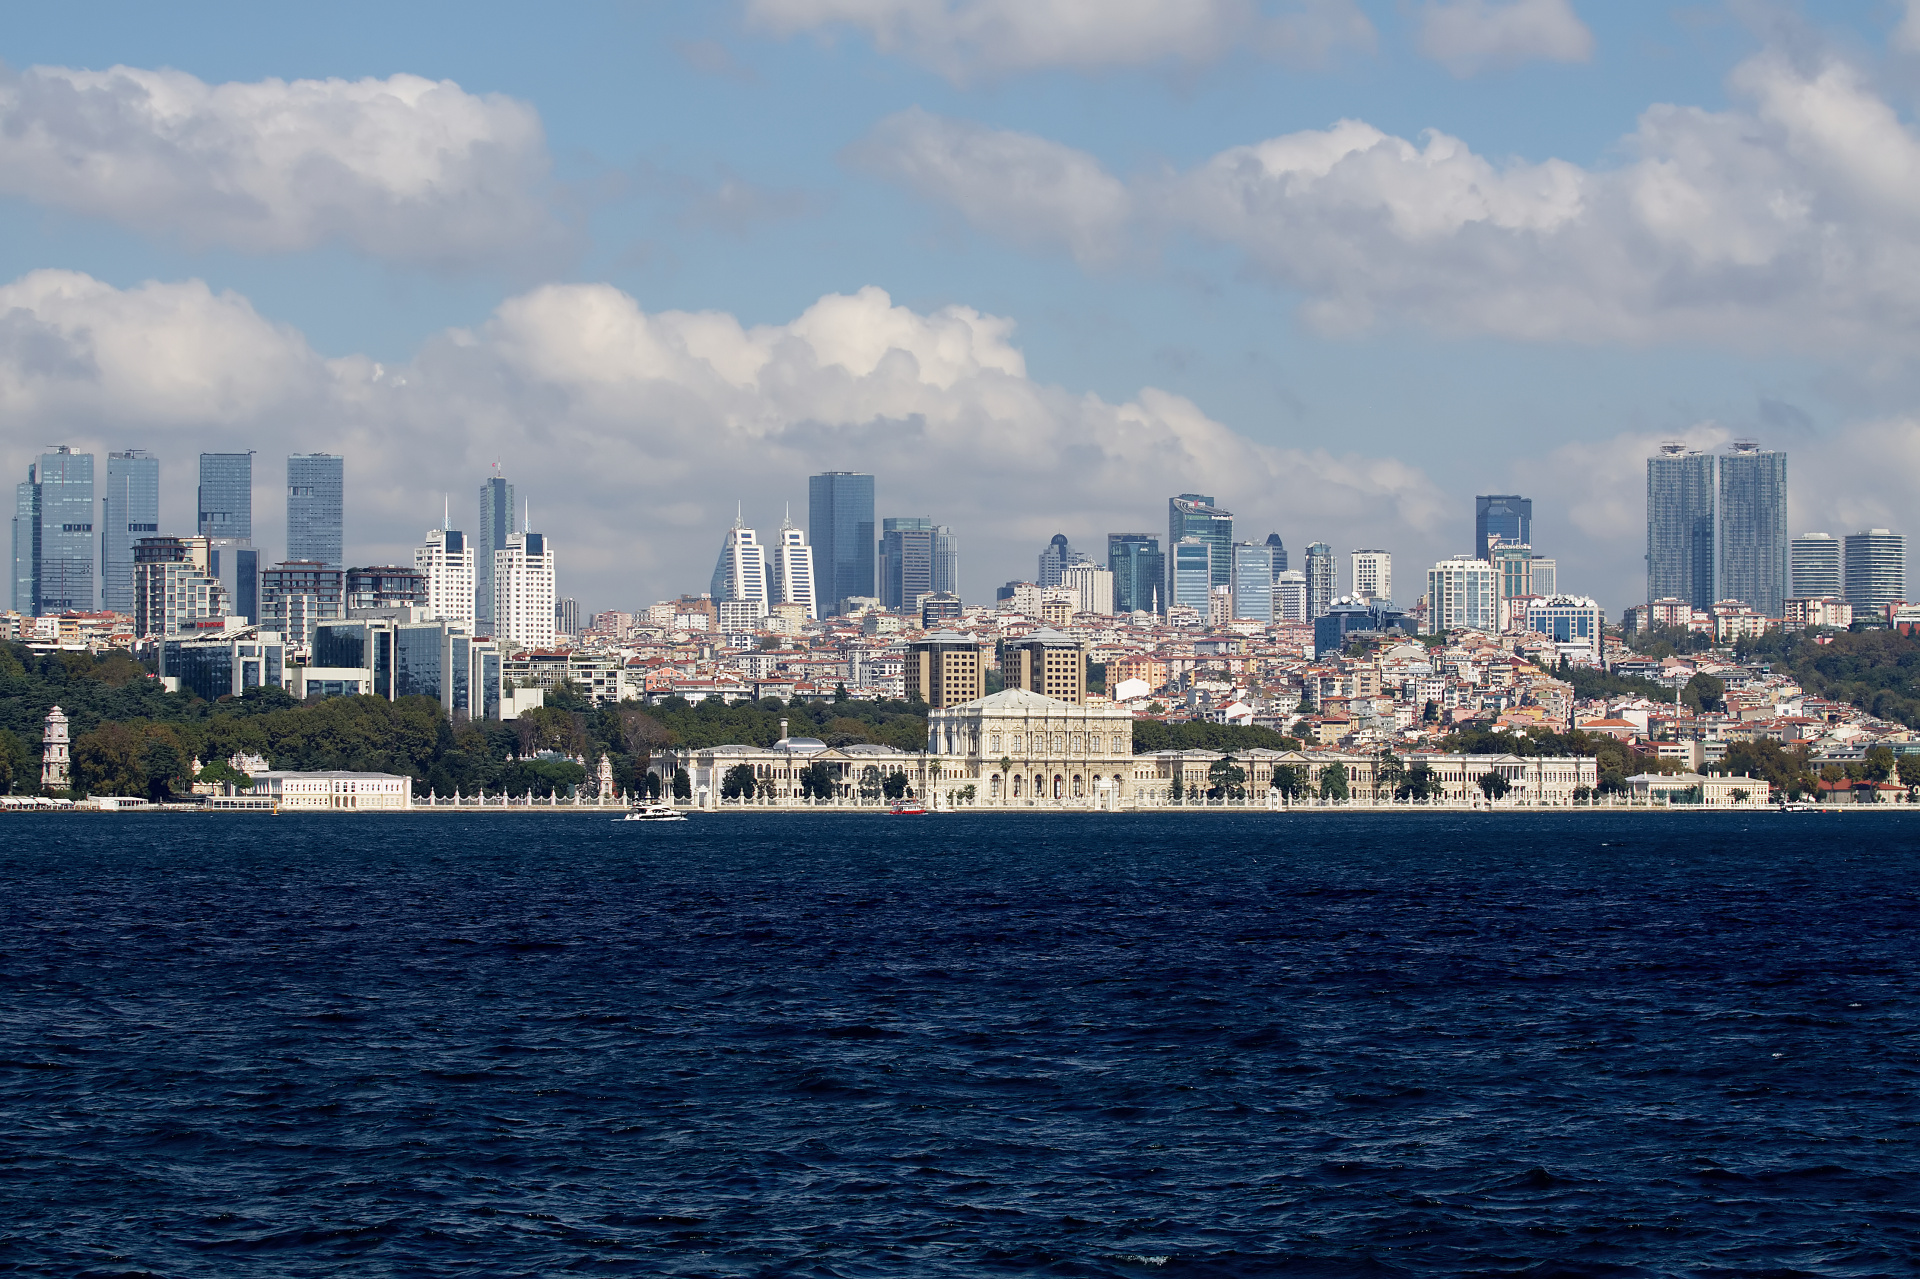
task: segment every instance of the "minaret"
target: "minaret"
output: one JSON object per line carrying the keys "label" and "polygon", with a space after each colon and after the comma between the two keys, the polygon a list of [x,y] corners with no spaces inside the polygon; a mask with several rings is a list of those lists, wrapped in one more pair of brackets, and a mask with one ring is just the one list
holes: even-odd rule
{"label": "minaret", "polygon": [[59,706],[55,704],[46,717],[43,738],[43,761],[41,783],[43,789],[66,790],[70,785],[69,770],[70,760],[69,719]]}

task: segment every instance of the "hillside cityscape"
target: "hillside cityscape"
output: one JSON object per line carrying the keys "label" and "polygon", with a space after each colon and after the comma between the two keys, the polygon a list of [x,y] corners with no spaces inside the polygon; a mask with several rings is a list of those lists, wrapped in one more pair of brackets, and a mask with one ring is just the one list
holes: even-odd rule
{"label": "hillside cityscape", "polygon": [[[1809,688],[1792,670],[1751,656],[1799,638],[1920,626],[1920,607],[1906,604],[1905,536],[1885,529],[1789,535],[1786,455],[1742,440],[1717,454],[1668,443],[1647,459],[1647,599],[1613,620],[1535,542],[1533,499],[1516,493],[1475,497],[1469,549],[1426,567],[1397,602],[1391,551],[1308,542],[1294,555],[1278,532],[1252,533],[1212,494],[1170,494],[1165,527],[1108,533],[1098,555],[1059,533],[1037,550],[1033,577],[995,586],[990,603],[962,589],[960,535],[930,516],[879,516],[874,475],[828,471],[808,478],[806,513],[764,536],[741,515],[724,531],[706,588],[640,607],[589,612],[558,592],[560,549],[530,525],[530,503],[498,469],[482,483],[471,533],[448,518],[424,535],[410,565],[347,565],[343,457],[316,453],[287,458],[286,558],[265,564],[253,537],[253,454],[200,455],[194,532],[160,532],[160,459],[139,450],[111,453],[97,486],[92,455],[53,447],[17,488],[9,637],[34,650],[128,651],[167,692],[217,702],[278,689],[294,704],[340,697],[431,698],[459,722],[508,724],[557,704],[572,707],[905,703],[926,717],[908,740],[830,742],[781,731],[778,741],[669,743],[624,779],[631,791],[785,801],[852,794],[898,776],[894,789],[960,802],[1170,803],[1200,793],[1407,794],[1405,755],[1422,764],[1421,794],[1563,802],[1615,793],[1673,794],[1675,774],[1700,802],[1764,802],[1768,788],[1707,781],[1766,742],[1780,789],[1897,787],[1893,762],[1865,770],[1868,753],[1906,754],[1908,726]],[[1134,723],[1248,730],[1222,784],[1219,753],[1166,740],[1144,755]],[[1493,772],[1439,748],[1480,730],[1517,749]],[[595,762],[570,789],[620,791],[609,749]],[[1548,758],[1523,747],[1524,732],[1575,744]],[[1627,749],[1606,771],[1588,738]],[[72,780],[49,764],[41,781],[52,790]]]}

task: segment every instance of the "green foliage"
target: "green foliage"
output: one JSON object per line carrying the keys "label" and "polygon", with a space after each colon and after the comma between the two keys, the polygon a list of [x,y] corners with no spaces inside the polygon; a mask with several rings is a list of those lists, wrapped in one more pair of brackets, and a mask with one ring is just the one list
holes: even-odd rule
{"label": "green foliage", "polygon": [[1246,773],[1230,754],[1210,764],[1209,773],[1210,788],[1208,794],[1210,798],[1243,798],[1245,793]]}
{"label": "green foliage", "polygon": [[1425,801],[1442,794],[1444,785],[1425,762],[1416,762],[1406,773],[1404,778],[1394,791],[1395,798]]}
{"label": "green foliage", "polygon": [[909,780],[906,772],[897,770],[886,775],[883,782],[883,795],[888,800],[893,801],[905,798],[909,790]]}
{"label": "green foliage", "polygon": [[0,729],[0,793],[17,794],[37,791],[40,773],[39,762],[17,735],[10,730]]}
{"label": "green foliage", "polygon": [[1595,758],[1601,774],[1612,772],[1623,778],[1641,773],[1679,773],[1687,770],[1677,761],[1663,760],[1653,753],[1640,753],[1609,735],[1576,731],[1558,732],[1534,729],[1521,733],[1498,732],[1479,729],[1462,729],[1443,738],[1439,746],[1444,752],[1470,754],[1494,754],[1509,753],[1521,756],[1578,756]]}
{"label": "green foliage", "polygon": [[1308,793],[1310,773],[1308,768],[1303,765],[1282,764],[1275,766],[1270,783],[1281,795],[1290,799],[1302,797]]}
{"label": "green foliage", "polygon": [[1348,772],[1343,763],[1337,762],[1321,770],[1319,792],[1321,798],[1345,801],[1350,797]]}
{"label": "green foliage", "polygon": [[694,749],[731,744],[771,747],[780,737],[779,720],[789,719],[789,735],[815,737],[832,744],[829,726],[843,720],[857,726],[858,740],[876,742],[915,752],[925,747],[927,727],[924,711],[916,713],[906,701],[838,701],[827,704],[800,702],[784,705],[775,699],[727,706],[712,698],[693,705],[680,698],[670,698],[646,712],[670,733],[675,744]]}
{"label": "green foliage", "polygon": [[1487,798],[1491,801],[1505,797],[1511,791],[1511,783],[1496,771],[1490,770],[1477,778],[1477,784]]}
{"label": "green foliage", "polygon": [[1226,753],[1256,749],[1286,750],[1299,748],[1299,742],[1268,728],[1217,724],[1200,721],[1170,724],[1155,720],[1135,720],[1133,727],[1133,747],[1135,755],[1170,750],[1205,750]]}
{"label": "green foliage", "polygon": [[1696,673],[1682,690],[1682,699],[1697,711],[1716,713],[1724,710],[1725,683],[1717,678],[1701,673]]}
{"label": "green foliage", "polygon": [[1791,675],[1805,690],[1819,697],[1850,703],[1876,716],[1920,729],[1920,639],[1887,628],[1850,633],[1800,633],[1789,637],[1776,631],[1736,645],[1736,654],[1743,660],[1765,661]]}
{"label": "green foliage", "polygon": [[720,791],[720,797],[725,800],[751,798],[756,791],[758,780],[751,766],[743,762],[732,766],[723,774]]}
{"label": "green foliage", "polygon": [[689,775],[685,769],[676,768],[673,775],[672,784],[672,796],[677,801],[686,801],[691,799],[691,785]]}
{"label": "green foliage", "polygon": [[1390,750],[1383,749],[1377,758],[1375,767],[1374,798],[1379,799],[1383,791],[1390,795],[1396,794],[1406,776],[1406,768],[1401,759]]}
{"label": "green foliage", "polygon": [[1177,803],[1182,801],[1184,797],[1181,773],[1176,769],[1172,778],[1170,793],[1171,800]]}
{"label": "green foliage", "polygon": [[1765,779],[1772,788],[1791,798],[1814,790],[1814,779],[1803,752],[1785,750],[1779,743],[1765,740],[1730,743],[1722,760],[1714,771],[1729,775],[1743,775]]}
{"label": "green foliage", "polygon": [[1569,665],[1556,673],[1556,677],[1571,685],[1577,698],[1586,699],[1633,696],[1668,702],[1673,700],[1673,688],[1651,680],[1620,675],[1595,668]]}
{"label": "green foliage", "polygon": [[836,787],[833,771],[825,762],[816,760],[801,771],[800,790],[802,798],[815,799],[831,799],[835,797]]}
{"label": "green foliage", "polygon": [[1628,646],[1635,651],[1659,659],[1706,651],[1713,646],[1710,636],[1696,633],[1685,627],[1663,627],[1635,633],[1627,639]]}

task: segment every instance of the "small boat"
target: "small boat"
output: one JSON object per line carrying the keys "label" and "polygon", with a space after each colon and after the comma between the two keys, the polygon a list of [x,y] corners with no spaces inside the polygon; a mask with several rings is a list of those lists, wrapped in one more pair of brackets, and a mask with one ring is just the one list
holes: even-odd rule
{"label": "small boat", "polygon": [[891,804],[888,811],[890,815],[928,815],[928,810],[916,800],[901,800]]}
{"label": "small boat", "polygon": [[1816,804],[1796,801],[1779,804],[1777,807],[1779,812],[1788,813],[1821,812],[1826,810]]}
{"label": "small boat", "polygon": [[634,806],[620,821],[687,821],[685,815],[666,804],[642,804]]}

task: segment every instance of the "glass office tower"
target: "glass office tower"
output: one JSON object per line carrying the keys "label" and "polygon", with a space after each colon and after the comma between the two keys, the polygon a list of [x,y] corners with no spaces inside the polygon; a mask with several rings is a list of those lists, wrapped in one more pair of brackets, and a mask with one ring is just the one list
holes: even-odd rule
{"label": "glass office tower", "polygon": [[1687,601],[1696,608],[1707,609],[1715,602],[1713,577],[1716,480],[1715,458],[1709,454],[1688,449],[1684,444],[1668,443],[1647,461],[1647,592],[1649,601],[1671,598]]}
{"label": "glass office tower", "polygon": [[919,596],[934,592],[936,527],[931,520],[919,517],[890,517],[883,520],[879,550],[880,597],[883,608],[899,611],[916,607]]}
{"label": "glass office tower", "polygon": [[159,481],[159,460],[137,448],[108,454],[105,490],[101,496],[100,547],[101,608],[130,615],[134,610],[133,548],[137,539],[158,533]]}
{"label": "glass office tower", "polygon": [[237,539],[251,544],[252,536],[252,457],[250,453],[201,453],[199,462],[198,511],[195,531],[202,536]]}
{"label": "glass office tower", "polygon": [[1171,595],[1172,603],[1193,609],[1204,619],[1209,616],[1213,569],[1213,544],[1208,540],[1197,537],[1187,537],[1172,546],[1171,573],[1173,580]]}
{"label": "glass office tower", "polygon": [[1114,577],[1114,608],[1117,613],[1148,612],[1165,612],[1167,597],[1165,589],[1166,570],[1157,535],[1141,533],[1117,533],[1108,535],[1108,567]]}
{"label": "glass office tower", "polygon": [[1310,621],[1328,613],[1335,597],[1336,579],[1336,567],[1332,546],[1323,542],[1313,542],[1306,549],[1307,609]]}
{"label": "glass office tower", "polygon": [[38,558],[34,573],[35,614],[47,615],[71,611],[91,611],[95,604],[94,456],[74,453],[65,445],[40,456],[37,471],[39,518]]}
{"label": "glass office tower", "polygon": [[809,539],[813,547],[819,612],[824,616],[841,613],[841,602],[852,597],[873,597],[875,593],[877,547],[873,475],[849,472],[826,472],[809,478]]}
{"label": "glass office tower", "polygon": [[1907,601],[1905,536],[1880,528],[1847,535],[1844,540],[1844,581],[1847,601],[1856,609],[1856,618],[1867,612],[1878,612],[1888,605]]}
{"label": "glass office tower", "polygon": [[496,473],[486,481],[479,492],[479,531],[474,553],[475,595],[474,609],[476,633],[490,635],[494,633],[494,554],[506,548],[508,535],[513,532],[514,486]]}
{"label": "glass office tower", "polygon": [[343,538],[343,459],[335,455],[315,453],[288,458],[288,562],[311,562],[335,569],[344,569]]}
{"label": "glass office tower", "polygon": [[1532,541],[1531,527],[1532,507],[1531,499],[1516,495],[1478,495],[1476,499],[1474,552],[1477,558],[1490,559],[1491,547],[1496,540],[1530,545]]}
{"label": "glass office tower", "polygon": [[1217,507],[1212,496],[1188,493],[1169,499],[1169,547],[1175,547],[1185,538],[1196,537],[1211,545],[1212,586],[1230,586],[1232,572],[1233,514]]}
{"label": "glass office tower", "polygon": [[1268,622],[1274,621],[1272,551],[1267,543],[1241,542],[1233,546],[1232,582],[1233,616],[1238,619]]}
{"label": "glass office tower", "polygon": [[1289,571],[1288,554],[1281,536],[1276,532],[1269,534],[1266,543],[1272,550],[1274,566],[1274,580],[1278,583],[1280,574]]}
{"label": "glass office tower", "polygon": [[1762,451],[1756,443],[1738,440],[1718,462],[1719,575],[1717,597],[1740,600],[1766,617],[1782,617],[1788,590],[1787,458],[1784,452]]}

